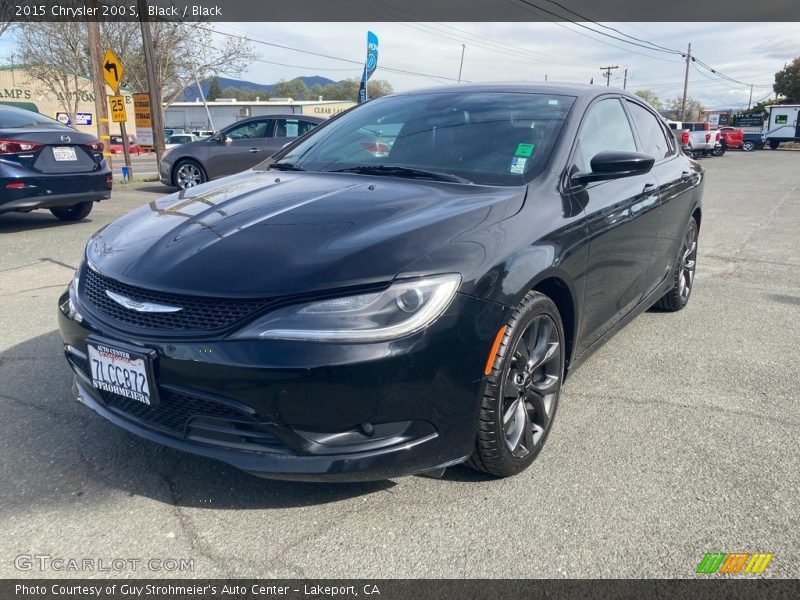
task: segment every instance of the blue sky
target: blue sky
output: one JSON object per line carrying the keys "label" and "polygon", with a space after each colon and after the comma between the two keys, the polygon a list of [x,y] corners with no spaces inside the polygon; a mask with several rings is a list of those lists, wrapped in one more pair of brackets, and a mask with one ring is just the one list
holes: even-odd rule
{"label": "blue sky", "polygon": [[[622,86],[623,70],[628,69],[628,89],[650,88],[663,98],[681,96],[685,64],[680,56],[629,45],[589,31],[570,23],[216,23],[217,30],[234,35],[245,35],[255,41],[273,43],[358,62],[364,60],[366,29],[374,30],[380,38],[380,64],[374,77],[389,80],[398,92],[448,82],[443,77],[457,78],[462,44],[466,44],[463,80],[482,81],[548,80],[603,84],[600,66],[619,65],[612,75],[612,85]],[[800,41],[795,23],[604,23],[627,34],[682,52],[691,41],[694,55],[718,71],[747,84],[754,83],[753,102],[769,96],[775,72],[800,53]],[[360,76],[359,65],[258,43],[254,44],[260,56],[240,78],[263,83],[305,75],[322,75],[335,80]],[[723,80],[693,65],[688,93],[711,109],[747,105],[750,92],[749,86]],[[13,51],[13,39],[7,35],[0,39],[0,59],[5,63]],[[426,74],[416,75],[387,71],[385,67]]]}

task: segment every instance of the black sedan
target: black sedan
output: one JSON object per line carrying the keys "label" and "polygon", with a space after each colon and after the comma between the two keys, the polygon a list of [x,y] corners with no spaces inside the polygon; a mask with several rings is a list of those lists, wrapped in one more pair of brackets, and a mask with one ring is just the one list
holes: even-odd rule
{"label": "black sedan", "polygon": [[27,212],[36,209],[46,208],[62,221],[76,221],[84,218],[91,212],[94,202],[110,198],[112,185],[111,169],[103,157],[104,144],[91,135],[80,132],[43,115],[15,107],[0,106],[0,213],[16,211]]}
{"label": "black sedan", "polygon": [[692,292],[701,215],[703,169],[680,151],[662,118],[636,96],[604,87],[553,85],[467,85],[394,95],[373,100],[326,123],[254,169],[153,201],[103,228],[88,243],[82,265],[60,301],[60,327],[77,399],[111,422],[146,439],[225,462],[264,477],[361,481],[415,473],[440,473],[446,466],[463,463],[497,476],[514,475],[532,463],[550,432],[565,375],[625,324],[654,304],[667,312],[684,308]]}

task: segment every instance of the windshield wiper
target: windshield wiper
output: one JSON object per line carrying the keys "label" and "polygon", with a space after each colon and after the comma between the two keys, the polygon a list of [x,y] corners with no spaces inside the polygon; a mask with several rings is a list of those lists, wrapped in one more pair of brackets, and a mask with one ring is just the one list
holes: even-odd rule
{"label": "windshield wiper", "polygon": [[409,167],[385,165],[360,165],[352,167],[334,170],[330,172],[348,173],[346,172],[370,175],[385,175],[421,179],[459,183],[472,183],[471,181],[462,177],[452,174]]}
{"label": "windshield wiper", "polygon": [[271,169],[287,171],[304,171],[304,169],[291,163],[283,163],[277,162],[275,163],[271,163],[267,166]]}

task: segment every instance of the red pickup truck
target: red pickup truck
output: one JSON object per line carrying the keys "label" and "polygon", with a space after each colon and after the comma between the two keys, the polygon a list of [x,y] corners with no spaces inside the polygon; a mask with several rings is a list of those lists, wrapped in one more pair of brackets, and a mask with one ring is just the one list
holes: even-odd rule
{"label": "red pickup truck", "polygon": [[720,130],[720,143],[727,149],[738,149],[742,147],[744,139],[743,129],[731,127],[722,127]]}

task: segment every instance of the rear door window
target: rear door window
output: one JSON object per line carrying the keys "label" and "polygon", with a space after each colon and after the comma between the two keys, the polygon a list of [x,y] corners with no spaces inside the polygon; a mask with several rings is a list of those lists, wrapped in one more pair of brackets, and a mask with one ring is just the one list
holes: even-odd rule
{"label": "rear door window", "polygon": [[318,124],[302,119],[276,119],[273,137],[280,138],[295,138],[303,135],[315,127]]}
{"label": "rear door window", "polygon": [[652,113],[636,103],[630,101],[626,101],[638,133],[642,147],[641,151],[646,154],[652,156],[657,160],[668,157],[672,154],[671,147],[668,142],[663,129],[657,117]]}

